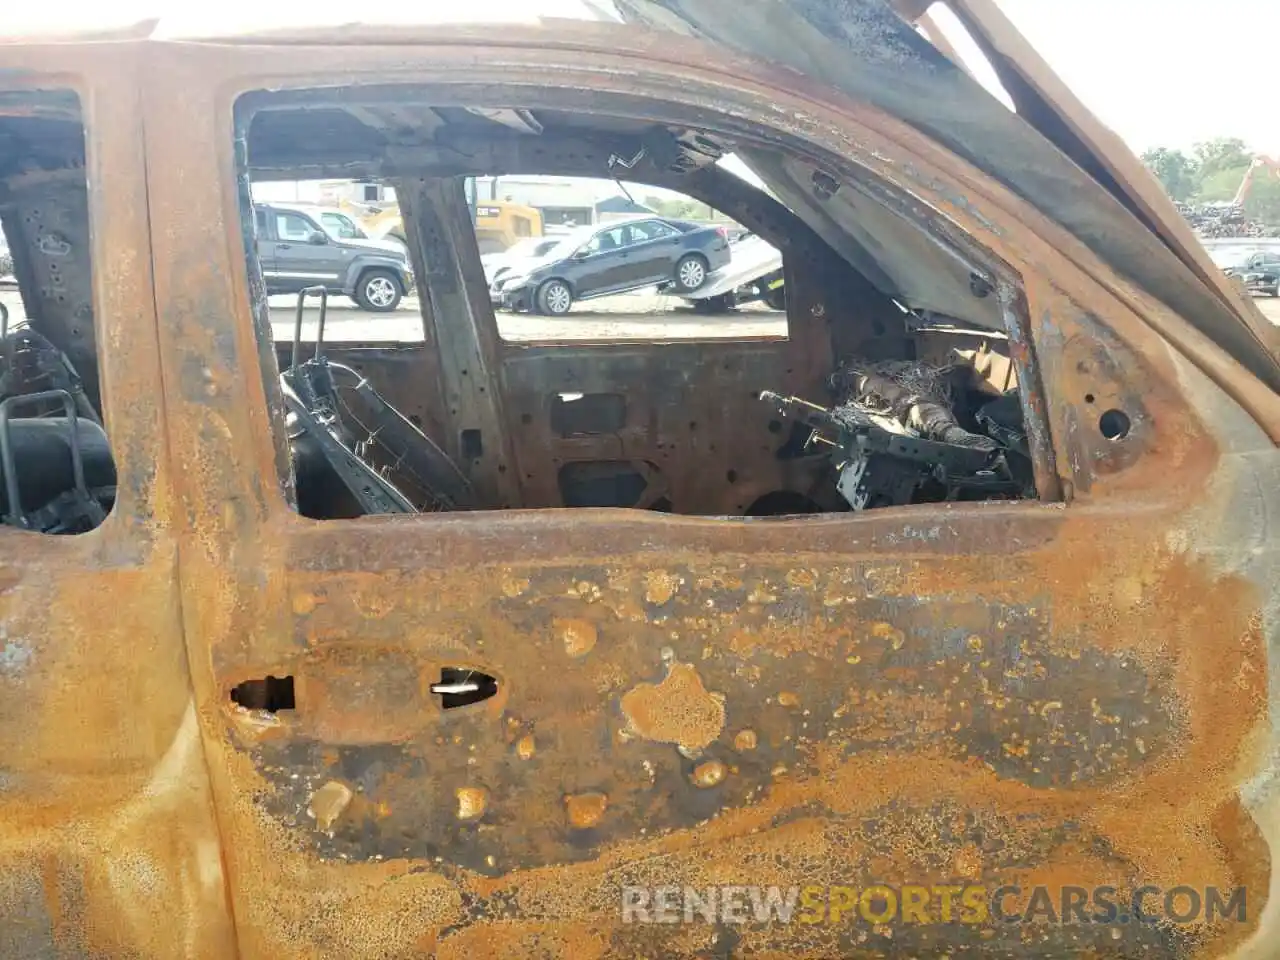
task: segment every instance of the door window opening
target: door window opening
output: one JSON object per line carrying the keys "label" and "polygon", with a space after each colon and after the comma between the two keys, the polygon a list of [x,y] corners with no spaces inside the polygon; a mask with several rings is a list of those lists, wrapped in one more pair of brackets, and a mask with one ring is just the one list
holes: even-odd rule
{"label": "door window opening", "polygon": [[[837,513],[925,503],[1035,499],[1038,495],[1019,361],[1009,349],[1019,279],[998,263],[988,263],[883,201],[883,187],[808,156],[761,152],[749,137],[708,128],[696,132],[602,115],[595,135],[614,146],[604,156],[633,158],[625,198],[613,183],[586,224],[567,227],[554,215],[589,194],[572,147],[590,119],[537,109],[542,141],[538,184],[508,145],[510,131],[478,112],[441,110],[450,142],[474,143],[491,168],[468,171],[469,178],[500,176],[504,200],[475,201],[458,170],[435,171],[428,151],[418,177],[394,181],[404,239],[412,254],[418,317],[432,332],[414,353],[378,349],[378,341],[301,343],[301,325],[280,317],[277,350],[299,506],[318,520],[381,513],[549,507],[611,507],[726,517]],[[238,118],[248,146],[244,177],[284,179],[305,162],[271,126],[310,123],[331,142],[386,113],[390,88],[354,112],[348,99],[320,91],[251,94],[241,99]],[[608,297],[640,299],[647,289],[680,304],[680,315],[630,315],[625,322],[652,331],[634,339],[564,337],[564,328],[615,326]],[[533,220],[546,238],[512,236],[511,253],[489,254],[482,236],[509,206],[550,200],[553,179],[561,195]],[[718,166],[735,155],[769,186],[764,191]],[[682,337],[670,331],[688,322],[731,329],[731,335]],[[771,336],[746,332],[757,316],[779,325]],[[717,214],[716,200],[733,204],[741,223]],[[509,322],[537,329],[530,337],[508,337]],[[384,166],[351,157],[375,181]],[[667,161],[645,160],[664,136]],[[247,249],[250,270],[264,269]]]}

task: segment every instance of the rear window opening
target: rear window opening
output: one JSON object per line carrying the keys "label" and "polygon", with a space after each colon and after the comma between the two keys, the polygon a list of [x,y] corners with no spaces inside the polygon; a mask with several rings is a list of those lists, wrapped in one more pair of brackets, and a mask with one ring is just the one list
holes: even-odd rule
{"label": "rear window opening", "polygon": [[102,417],[95,347],[84,129],[77,96],[67,91],[0,91],[0,521],[7,527],[51,534],[79,534],[102,524],[115,502],[116,472]]}
{"label": "rear window opening", "polygon": [[[379,89],[247,94],[238,105],[238,124],[245,146],[240,190],[248,264],[260,330],[276,330],[267,394],[281,398],[297,508],[314,519],[459,510],[610,507],[717,517],[797,516],[929,503],[1036,498],[1035,460],[1009,327],[1024,322],[1017,277],[927,222],[914,222],[880,183],[737,132],[544,109],[435,106],[419,90]],[[324,210],[303,211],[316,227],[285,236],[278,210],[267,215],[262,197],[308,179],[328,185],[328,203],[348,204],[380,185],[362,230],[394,239],[363,267],[321,279],[323,254],[342,238],[324,230]],[[573,312],[604,289],[630,289],[657,279],[698,321],[720,325],[713,335],[684,335],[659,316],[641,337],[562,336],[565,323],[594,320]],[[426,331],[419,342],[334,338],[331,298],[346,294],[372,328],[386,312],[357,284],[371,269],[407,274],[388,291],[401,322]],[[611,181],[623,210],[605,212],[580,200]],[[772,334],[737,327],[748,307],[776,319]],[[295,288],[296,314],[277,317],[268,298]],[[520,194],[516,188],[535,179],[568,187]],[[726,169],[730,161],[758,175],[764,189]],[[514,314],[527,329],[514,338],[503,324]],[[337,171],[359,179],[315,181]]]}

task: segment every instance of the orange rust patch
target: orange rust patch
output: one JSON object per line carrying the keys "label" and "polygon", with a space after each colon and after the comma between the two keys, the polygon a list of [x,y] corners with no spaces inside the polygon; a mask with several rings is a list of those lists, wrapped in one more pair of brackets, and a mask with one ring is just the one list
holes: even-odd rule
{"label": "orange rust patch", "polygon": [[522,595],[529,589],[530,583],[529,578],[521,578],[509,576],[504,576],[501,582],[501,590],[506,597],[514,599]]}
{"label": "orange rust patch", "polygon": [[725,764],[719,761],[710,761],[697,766],[692,773],[692,781],[698,788],[709,788],[717,786],[723,782],[728,774],[728,770]]}
{"label": "orange rust patch", "polygon": [[536,747],[533,735],[529,734],[522,737],[516,742],[515,751],[518,757],[522,760],[529,760],[535,755]]}
{"label": "orange rust patch", "polygon": [[797,694],[791,691],[781,691],[777,698],[779,705],[789,708],[793,708],[799,706],[800,700]]}
{"label": "orange rust patch", "polygon": [[804,589],[813,589],[817,584],[817,576],[813,571],[805,570],[790,570],[786,575],[786,580],[788,584],[794,587]]}
{"label": "orange rust patch", "polygon": [[303,591],[293,594],[291,602],[293,612],[298,615],[306,615],[314,611],[316,607],[323,599],[312,593]]}
{"label": "orange rust patch", "polygon": [[341,782],[330,781],[317,790],[313,795],[307,813],[315,819],[317,829],[323,832],[329,832],[337,820],[347,808],[353,797],[351,789]]}
{"label": "orange rust patch", "polygon": [[566,814],[570,824],[577,829],[589,829],[598,825],[603,818],[608,805],[608,799],[605,794],[597,792],[590,792],[565,797]]}
{"label": "orange rust patch", "polygon": [[589,621],[580,619],[558,619],[553,620],[553,629],[563,644],[566,652],[571,657],[577,658],[585,656],[595,647],[598,637],[597,627]]}
{"label": "orange rust patch", "polygon": [[980,849],[976,845],[968,844],[960,849],[953,859],[953,869],[957,876],[973,879],[978,879],[981,875],[983,860]]}
{"label": "orange rust patch", "polygon": [[905,643],[905,633],[888,622],[876,622],[871,625],[870,632],[873,637],[890,641],[891,648],[898,651]]}
{"label": "orange rust patch", "polygon": [[693,664],[676,663],[671,666],[666,678],[658,685],[642,683],[623,696],[621,706],[633,733],[646,739],[675,744],[688,752],[696,752],[706,747],[720,735],[725,721],[725,708],[723,698],[706,690]]}
{"label": "orange rust patch", "polygon": [[353,594],[352,602],[359,614],[364,617],[377,620],[385,618],[394,612],[397,606],[396,598],[371,591],[367,593],[357,593]]}
{"label": "orange rust patch", "polygon": [[677,591],[679,586],[679,578],[665,570],[653,570],[645,574],[645,598],[651,605],[663,605],[670,601]]}
{"label": "orange rust patch", "polygon": [[758,742],[758,736],[754,730],[748,729],[744,729],[735,736],[734,743],[734,748],[739,752],[746,752],[756,749]]}
{"label": "orange rust patch", "polygon": [[456,789],[457,809],[456,815],[458,819],[466,821],[476,820],[483,816],[488,804],[488,791],[481,787],[465,787]]}

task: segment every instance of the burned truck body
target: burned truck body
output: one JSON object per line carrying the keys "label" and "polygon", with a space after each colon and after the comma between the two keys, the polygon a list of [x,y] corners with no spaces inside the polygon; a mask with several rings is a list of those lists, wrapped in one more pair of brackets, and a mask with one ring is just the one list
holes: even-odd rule
{"label": "burned truck body", "polygon": [[[576,20],[290,29],[233,36],[150,23],[81,37],[19,36],[0,41],[0,216],[20,291],[0,348],[0,467],[5,472],[0,603],[0,953],[13,956],[219,957],[1270,956],[1278,941],[1271,852],[1280,841],[1275,671],[1280,402],[1275,332],[1211,263],[1150,176],[1071,96],[988,0],[945,0],[1010,95],[1011,111],[971,79],[922,5],[884,0],[591,0]],[[510,336],[492,314],[463,178],[538,173],[622,177],[706,202],[783,252],[786,335]],[[394,340],[354,337],[308,296],[295,313],[266,295],[273,274],[308,282],[307,238],[263,260],[250,190],[259,183],[331,177],[394,186],[413,263],[420,324]],[[751,886],[798,899],[792,923],[721,909]],[[1149,924],[1115,912],[1035,909],[1036,889],[1061,908],[1082,889],[1157,914]],[[669,889],[700,896],[690,922],[666,923]],[[759,175],[763,190],[726,169],[731,156]],[[973,898],[962,923],[951,910],[959,890]]]}

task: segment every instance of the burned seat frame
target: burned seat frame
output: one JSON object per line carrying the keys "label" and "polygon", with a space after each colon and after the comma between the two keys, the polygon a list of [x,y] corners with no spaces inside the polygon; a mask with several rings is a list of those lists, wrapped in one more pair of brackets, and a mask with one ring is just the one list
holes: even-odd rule
{"label": "burned seat frame", "polygon": [[[316,445],[319,454],[353,498],[363,514],[417,513],[425,509],[464,509],[474,504],[469,482],[449,456],[380,395],[362,375],[346,365],[331,362],[324,356],[324,332],[327,315],[327,291],[318,286],[304,289],[298,294],[290,365],[279,377],[288,414],[289,436],[296,463],[305,453],[308,440]],[[391,453],[395,469],[415,478],[427,496],[427,502],[418,504],[390,481],[371,456],[375,444]],[[300,361],[304,306],[309,295],[319,297],[319,313],[315,352],[311,359]],[[350,391],[360,400],[371,422],[367,424],[341,412],[348,408],[339,391]],[[357,439],[348,420],[360,425],[365,438]]]}

